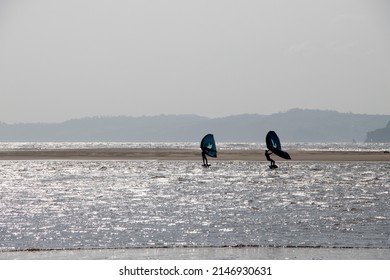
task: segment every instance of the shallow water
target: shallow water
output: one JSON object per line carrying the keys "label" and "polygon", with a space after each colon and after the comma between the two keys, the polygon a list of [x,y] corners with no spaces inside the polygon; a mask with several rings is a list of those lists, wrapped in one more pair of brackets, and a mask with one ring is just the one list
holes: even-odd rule
{"label": "shallow water", "polygon": [[[0,150],[35,150],[58,149],[86,149],[109,148],[158,148],[181,149],[195,149],[199,148],[199,142],[0,142]],[[390,150],[390,143],[300,143],[290,143],[283,143],[284,150],[328,151],[372,151],[381,152]],[[243,143],[217,142],[218,150],[262,150],[266,149],[265,143]]]}
{"label": "shallow water", "polygon": [[199,161],[8,161],[0,162],[0,251],[34,249],[107,248],[211,246],[333,247],[372,248],[390,248],[390,164],[386,162],[280,162],[278,170],[269,170],[265,162],[223,161],[212,161],[211,168],[203,168]]}

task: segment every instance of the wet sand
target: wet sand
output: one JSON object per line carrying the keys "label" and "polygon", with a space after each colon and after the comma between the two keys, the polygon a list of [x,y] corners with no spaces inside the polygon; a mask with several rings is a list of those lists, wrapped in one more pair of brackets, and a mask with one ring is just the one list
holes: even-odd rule
{"label": "wet sand", "polygon": [[76,250],[19,251],[9,252],[0,252],[0,259],[35,260],[112,260],[118,259],[127,260],[232,260],[289,260],[287,259],[296,260],[388,260],[390,257],[390,249],[370,248],[288,248],[282,247],[278,248],[274,247],[201,247],[199,248],[144,248],[122,249],[98,249]]}
{"label": "wet sand", "polygon": [[[148,149],[134,148],[101,148],[99,149],[70,149],[36,150],[4,150],[0,151],[0,160],[201,160],[201,153],[199,149],[174,149],[152,148]],[[293,150],[288,151],[292,159],[296,161],[390,161],[390,153],[385,151],[376,152],[368,151],[354,152],[356,151],[307,151]],[[255,150],[219,150],[217,159],[211,159],[211,161],[223,160],[230,161],[234,160],[251,161],[265,161],[264,151]],[[272,157],[277,161],[285,161],[276,156]]]}

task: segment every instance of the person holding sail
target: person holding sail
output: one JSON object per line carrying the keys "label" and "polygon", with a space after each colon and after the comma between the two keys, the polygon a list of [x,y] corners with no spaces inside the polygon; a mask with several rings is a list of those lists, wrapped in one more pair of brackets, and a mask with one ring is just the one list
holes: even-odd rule
{"label": "person holding sail", "polygon": [[200,147],[202,151],[202,154],[203,166],[207,167],[211,166],[208,163],[208,161],[206,155],[212,157],[216,158],[217,156],[217,151],[215,142],[214,137],[212,134],[206,134],[208,135],[204,136],[201,142]]}
{"label": "person holding sail", "polygon": [[267,160],[271,162],[271,166],[274,166],[275,165],[275,161],[274,160],[270,158],[270,155],[273,153],[269,150],[266,150],[265,152],[265,156]]}

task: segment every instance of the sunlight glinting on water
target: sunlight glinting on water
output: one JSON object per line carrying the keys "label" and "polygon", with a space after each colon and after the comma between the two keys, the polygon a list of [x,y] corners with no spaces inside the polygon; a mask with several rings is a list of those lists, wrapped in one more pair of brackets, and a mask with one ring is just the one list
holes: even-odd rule
{"label": "sunlight glinting on water", "polygon": [[363,162],[321,163],[284,162],[278,170],[269,170],[266,164],[258,162],[224,161],[213,161],[211,167],[205,169],[196,161],[8,161],[2,163],[0,190],[1,204],[0,232],[3,238],[0,242],[0,248],[23,249],[40,248],[113,248],[175,246],[307,246],[339,247],[390,247],[390,207],[388,203],[390,184],[388,163]]}

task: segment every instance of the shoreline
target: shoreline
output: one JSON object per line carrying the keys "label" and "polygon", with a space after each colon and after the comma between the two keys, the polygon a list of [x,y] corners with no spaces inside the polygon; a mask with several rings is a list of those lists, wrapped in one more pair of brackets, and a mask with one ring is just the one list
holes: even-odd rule
{"label": "shoreline", "polygon": [[[0,161],[3,160],[201,160],[201,153],[200,149],[178,149],[156,148],[99,148],[97,149],[58,149],[36,150],[0,150]],[[390,153],[385,151],[320,151],[292,150],[289,153],[293,161],[390,161]],[[209,158],[210,161],[216,161],[220,160],[227,161],[266,161],[263,150],[218,150],[218,158]],[[277,161],[288,161],[273,155],[270,156]]]}
{"label": "shoreline", "polygon": [[177,247],[175,248],[138,248],[116,249],[93,249],[71,250],[22,251],[4,252],[0,252],[0,260],[102,260],[204,260],[389,260],[390,249],[382,248],[311,248],[263,247],[213,247],[181,248]]}

